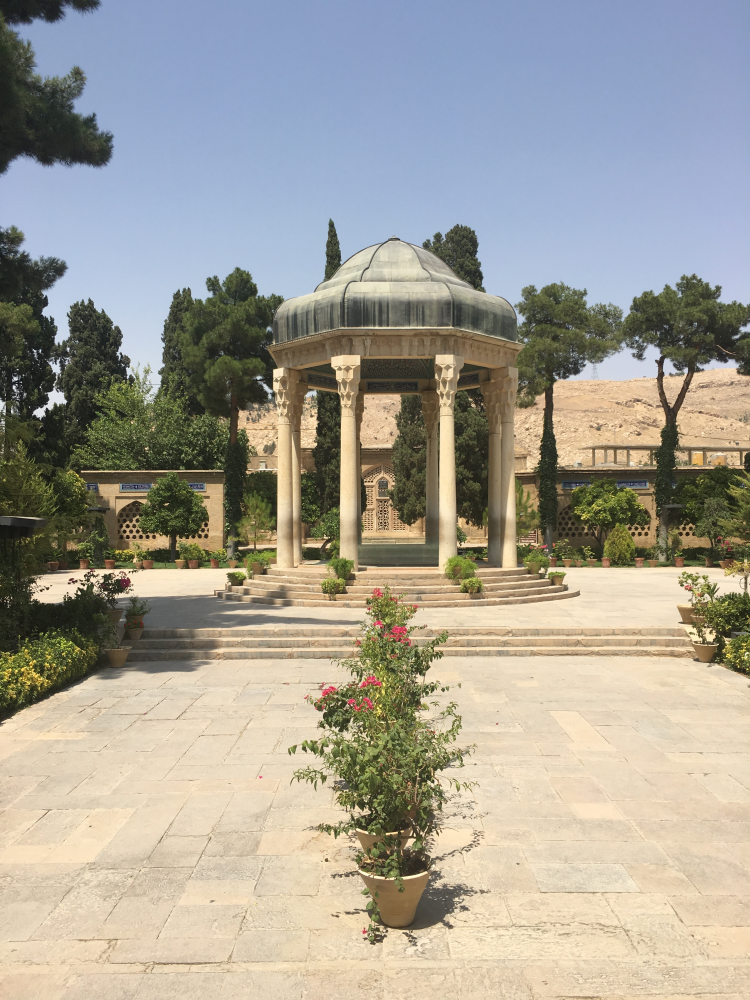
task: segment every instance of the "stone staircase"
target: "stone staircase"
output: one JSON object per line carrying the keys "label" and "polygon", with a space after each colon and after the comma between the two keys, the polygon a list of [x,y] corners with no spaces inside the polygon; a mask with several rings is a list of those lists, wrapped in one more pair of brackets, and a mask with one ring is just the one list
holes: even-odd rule
{"label": "stone staircase", "polygon": [[[166,629],[146,629],[141,639],[133,643],[128,662],[176,660],[283,659],[337,659],[357,654],[354,641],[360,634],[359,625],[285,626],[253,626],[242,628]],[[684,627],[642,628],[598,628],[568,627],[524,628],[512,626],[450,627],[447,643],[441,647],[446,656],[529,656],[533,655],[664,656],[693,657],[693,650]],[[415,642],[422,644],[440,633],[440,629],[428,626],[414,635]]]}
{"label": "stone staircase", "polygon": [[[420,607],[483,607],[558,600],[579,596],[579,590],[569,590],[567,586],[555,586],[547,579],[531,573],[524,566],[512,569],[479,568],[477,574],[484,582],[484,591],[478,595],[461,593],[458,584],[450,582],[441,571],[433,568],[362,568],[347,581],[346,593],[335,596],[336,604],[349,608],[365,607],[365,600],[375,588],[389,585],[394,594],[404,594],[404,600]],[[256,576],[242,585],[215,591],[216,597],[228,601],[237,601],[268,606],[330,607],[332,603],[320,590],[321,581],[330,576],[325,566],[315,565],[293,569],[281,569],[271,565],[266,574]]]}

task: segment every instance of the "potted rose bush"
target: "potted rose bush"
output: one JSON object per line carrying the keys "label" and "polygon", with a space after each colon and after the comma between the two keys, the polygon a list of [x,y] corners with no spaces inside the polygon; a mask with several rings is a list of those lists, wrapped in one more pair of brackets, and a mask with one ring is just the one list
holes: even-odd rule
{"label": "potted rose bush", "polygon": [[289,748],[289,753],[306,752],[318,758],[315,764],[296,770],[294,779],[315,784],[334,780],[336,802],[346,813],[338,823],[320,825],[318,829],[335,835],[356,832],[360,845],[354,861],[364,882],[371,922],[368,935],[374,941],[377,932],[374,923],[379,917],[386,926],[409,926],[430,876],[429,842],[439,827],[442,809],[450,788],[463,789],[470,784],[444,775],[445,770],[460,767],[471,750],[455,745],[462,725],[454,703],[441,708],[429,698],[444,687],[425,678],[433,660],[443,656],[438,647],[447,640],[447,632],[419,646],[412,637],[415,629],[407,625],[417,608],[403,603],[386,589],[374,591],[368,602],[368,618],[356,643],[359,655],[342,662],[352,680],[340,687],[326,686],[311,703],[321,714],[321,737]]}

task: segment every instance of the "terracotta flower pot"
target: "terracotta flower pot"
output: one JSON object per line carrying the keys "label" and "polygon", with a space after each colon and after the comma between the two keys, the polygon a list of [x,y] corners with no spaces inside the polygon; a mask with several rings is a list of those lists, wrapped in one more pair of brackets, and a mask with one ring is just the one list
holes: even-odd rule
{"label": "terracotta flower pot", "polygon": [[142,567],[144,570],[153,569],[154,564],[154,560],[150,559],[144,559],[142,563]]}
{"label": "terracotta flower pot", "polygon": [[69,568],[69,564],[67,561],[61,560],[58,564],[58,568],[62,571],[67,571]]}
{"label": "terracotta flower pot", "polygon": [[276,564],[277,562],[277,557],[271,557],[268,561],[272,564]]}
{"label": "terracotta flower pot", "polygon": [[550,557],[550,567],[556,567],[558,562],[558,558],[553,556],[554,557]]}
{"label": "terracotta flower pot", "polygon": [[573,560],[571,559],[563,559],[563,564],[566,568],[571,566]]}
{"label": "terracotta flower pot", "polygon": [[713,559],[709,557],[704,557],[705,567],[708,568],[712,568],[714,564]]}
{"label": "terracotta flower pot", "polygon": [[693,642],[692,644],[698,660],[703,663],[708,663],[712,661],[719,647],[719,644],[706,644]]}
{"label": "terracotta flower pot", "polygon": [[56,572],[59,568],[59,561],[48,561],[47,564],[48,570],[51,572]]}
{"label": "terracotta flower pot", "polygon": [[107,659],[109,660],[109,666],[114,668],[123,667],[127,660],[130,650],[130,646],[123,646],[106,650]]}
{"label": "terracotta flower pot", "polygon": [[134,560],[134,568],[137,569],[142,569],[143,567],[143,561],[139,560]]}
{"label": "terracotta flower pot", "polygon": [[129,628],[126,622],[126,627],[124,635],[124,638],[131,641],[136,641],[140,639],[144,630],[143,628]]}
{"label": "terracotta flower pot", "polygon": [[596,565],[597,560],[595,559],[587,559],[586,561],[588,566],[591,567],[595,567]]}
{"label": "terracotta flower pot", "polygon": [[190,559],[192,560],[188,560],[188,563],[189,569],[198,569],[199,567],[199,560],[194,560]]}
{"label": "terracotta flower pot", "polygon": [[646,561],[648,561],[649,567],[653,568],[658,566],[659,562],[658,560],[654,559],[650,559]]}
{"label": "terracotta flower pot", "polygon": [[609,568],[611,565],[611,559],[607,557],[603,557],[601,561],[603,569],[604,568]]}
{"label": "terracotta flower pot", "polygon": [[534,563],[530,563],[527,568],[530,574],[535,575],[539,574],[540,564]]}
{"label": "terracotta flower pot", "polygon": [[83,570],[89,569],[90,563],[90,561],[85,559],[80,559],[79,562],[79,568]]}
{"label": "terracotta flower pot", "polygon": [[110,570],[115,570],[116,560],[114,559],[105,559],[104,562],[105,569]]}
{"label": "terracotta flower pot", "polygon": [[553,586],[558,586],[562,585],[563,581],[563,577],[553,573],[548,573],[548,578],[551,582]]}
{"label": "terracotta flower pot", "polygon": [[674,563],[675,567],[680,568],[684,567],[684,557],[675,557],[674,559]]}
{"label": "terracotta flower pot", "polygon": [[122,609],[116,607],[110,609],[106,612],[113,626],[117,626],[122,616]]}
{"label": "terracotta flower pot", "polygon": [[686,624],[691,624],[693,620],[692,613],[693,609],[691,604],[683,605],[676,605],[681,618],[681,621]]}
{"label": "terracotta flower pot", "polygon": [[691,622],[694,624],[703,624],[705,621],[705,615],[693,611],[691,618]]}
{"label": "terracotta flower pot", "polygon": [[644,565],[644,558],[642,557],[635,557],[635,566],[638,568],[642,568]]}
{"label": "terracotta flower pot", "polygon": [[731,564],[732,560],[728,560],[724,559],[726,560],[721,560],[719,563],[720,567],[724,569],[728,568]]}
{"label": "terracotta flower pot", "polygon": [[182,559],[177,559],[176,558],[175,563],[176,568],[180,569],[184,568],[186,564],[186,560]]}
{"label": "terracotta flower pot", "polygon": [[584,561],[582,560],[575,560],[575,566],[578,567],[583,567],[584,565]]}
{"label": "terracotta flower pot", "polygon": [[219,560],[217,559],[211,558],[210,560],[210,564],[211,568],[216,569],[220,568],[219,567]]}
{"label": "terracotta flower pot", "polygon": [[237,560],[233,559],[229,559],[231,560],[228,560],[228,566],[232,569],[236,568],[237,564]]}
{"label": "terracotta flower pot", "polygon": [[253,576],[258,575],[262,575],[265,569],[264,564],[259,562],[250,562],[250,569]]}
{"label": "terracotta flower pot", "polygon": [[404,890],[400,892],[395,879],[372,875],[358,869],[360,875],[373,896],[378,893],[376,900],[382,921],[386,926],[398,928],[407,927],[414,921],[418,904],[426,888],[430,874],[429,870],[416,875],[405,876],[402,880]]}
{"label": "terracotta flower pot", "polygon": [[406,842],[411,835],[411,826],[405,826],[402,830],[390,832],[384,835],[371,835],[366,830],[356,829],[356,835],[363,850],[366,850],[374,844],[383,840],[384,836],[391,837],[401,837],[403,842],[401,846],[406,846]]}

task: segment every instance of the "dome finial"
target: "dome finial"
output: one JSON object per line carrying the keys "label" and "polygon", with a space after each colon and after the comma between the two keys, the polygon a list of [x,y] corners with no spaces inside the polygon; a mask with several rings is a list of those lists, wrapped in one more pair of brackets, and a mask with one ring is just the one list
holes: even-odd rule
{"label": "dome finial", "polygon": [[399,237],[394,235],[389,238],[388,242],[391,241],[399,241],[400,243],[400,239]]}

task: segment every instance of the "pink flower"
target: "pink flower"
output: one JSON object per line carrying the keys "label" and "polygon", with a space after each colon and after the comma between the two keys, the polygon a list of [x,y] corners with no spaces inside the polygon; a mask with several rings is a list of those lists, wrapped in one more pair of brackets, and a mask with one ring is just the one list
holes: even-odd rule
{"label": "pink flower", "polygon": [[382,683],[373,675],[365,678],[360,685],[360,689],[365,688],[369,686],[382,686]]}
{"label": "pink flower", "polygon": [[381,628],[381,630],[384,626],[384,624],[382,621],[378,620],[373,623],[375,628],[376,627]]}
{"label": "pink flower", "polygon": [[383,597],[382,592],[379,588],[375,588],[372,593],[372,597],[378,598]]}
{"label": "pink flower", "polygon": [[322,699],[333,693],[335,693],[337,689],[335,686],[330,686],[326,688],[321,692],[321,699]]}

